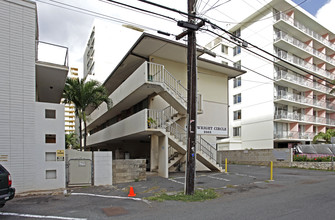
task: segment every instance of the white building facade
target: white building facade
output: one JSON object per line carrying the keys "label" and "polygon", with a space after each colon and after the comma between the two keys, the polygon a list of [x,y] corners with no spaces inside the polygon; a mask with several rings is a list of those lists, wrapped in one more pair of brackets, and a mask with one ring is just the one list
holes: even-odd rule
{"label": "white building facade", "polygon": [[[231,29],[230,32],[272,54],[276,55],[279,59],[274,58],[248,45],[245,49],[241,43],[239,46],[232,43],[225,43],[219,38],[209,44],[208,47],[220,54],[230,58],[234,65],[249,69],[247,73],[230,81],[230,137],[219,144],[219,148],[223,150],[263,149],[280,148],[289,148],[299,143],[309,143],[317,133],[324,132],[328,129],[335,128],[335,95],[329,93],[333,86],[331,82],[335,79],[335,34],[321,24],[310,14],[289,0],[273,0]],[[248,50],[254,51],[266,57],[271,61],[261,58]]]}
{"label": "white building facade", "polygon": [[[160,176],[168,177],[168,172],[173,170],[184,169],[187,137],[186,123],[187,113],[186,105],[187,99],[187,84],[186,45],[150,34],[143,34],[130,49],[116,67],[106,79],[103,85],[107,88],[109,95],[113,102],[113,107],[109,110],[104,103],[98,108],[89,112],[89,119],[87,125],[89,135],[87,139],[88,147],[92,150],[102,150],[113,151],[113,159],[123,159],[127,158],[134,159],[147,159],[147,170],[158,172]],[[216,156],[216,149],[215,145],[217,136],[227,136],[228,122],[228,79],[240,75],[244,72],[234,68],[211,61],[198,58],[198,117],[197,126],[213,126],[213,135],[198,135],[197,142],[197,169],[221,171]],[[198,50],[198,56],[205,52]],[[220,134],[215,132],[220,130]]]}
{"label": "white building facade", "polygon": [[[0,116],[0,163],[10,171],[13,179],[13,186],[20,192],[35,190],[41,190],[61,188],[65,188],[64,135],[64,106],[59,104],[68,71],[67,62],[67,48],[49,44],[38,41],[37,10],[35,2],[24,0],[14,0],[8,1],[0,0],[0,55],[1,59],[0,64],[1,69],[0,74],[1,79],[0,84],[1,97]],[[62,50],[61,63],[55,63],[43,58],[43,50],[52,53],[53,49]]]}
{"label": "white building facade", "polygon": [[[141,34],[141,32],[135,31],[126,27],[114,24],[110,22],[98,19],[95,19],[92,26],[90,36],[89,36],[83,58],[83,76],[86,81],[91,79],[99,81],[101,84],[110,75],[111,71],[115,68],[122,56],[124,54],[128,51],[130,47],[137,39]],[[114,41],[115,36],[122,36],[122,42]]]}

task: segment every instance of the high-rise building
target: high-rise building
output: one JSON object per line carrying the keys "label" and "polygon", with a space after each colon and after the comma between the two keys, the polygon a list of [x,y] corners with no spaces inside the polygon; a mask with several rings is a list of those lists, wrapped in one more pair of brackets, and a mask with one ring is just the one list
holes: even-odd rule
{"label": "high-rise building", "polygon": [[[249,16],[230,29],[231,33],[278,57],[274,58],[252,46],[245,44],[233,37],[229,39],[239,44],[226,43],[221,37],[216,39],[207,46],[214,51],[229,58],[234,65],[249,68],[247,73],[230,81],[230,139],[221,140],[220,148],[225,150],[287,148],[299,143],[310,143],[316,134],[335,127],[335,94],[330,94],[330,90],[334,87],[332,82],[335,78],[335,33],[319,23],[316,18],[289,0],[273,0],[260,9]],[[271,60],[266,60],[251,52],[259,53]]]}
{"label": "high-rise building", "polygon": [[0,70],[0,89],[1,93],[0,100],[0,163],[10,171],[13,181],[13,186],[20,192],[32,190],[45,190],[65,187],[65,170],[64,151],[65,147],[64,122],[64,107],[60,102],[68,71],[68,65],[67,48],[39,41],[37,21],[37,8],[35,2],[27,0],[0,0]]}
{"label": "high-rise building", "polygon": [[[99,81],[101,84],[110,75],[111,71],[115,68],[124,53],[125,54],[130,48],[130,47],[137,39],[140,36],[141,32],[135,31],[124,26],[117,25],[110,22],[98,19],[95,19],[93,23],[91,31],[83,57],[83,76],[86,81],[91,79]],[[117,41],[113,40],[117,36],[122,36],[122,42]]]}
{"label": "high-rise building", "polygon": [[[64,108],[65,114],[65,132],[66,134],[75,133],[76,129],[75,130],[76,123],[75,108],[74,104],[70,103],[72,104],[65,104],[65,110]],[[69,73],[68,77],[73,78],[78,78],[78,68],[71,67]]]}

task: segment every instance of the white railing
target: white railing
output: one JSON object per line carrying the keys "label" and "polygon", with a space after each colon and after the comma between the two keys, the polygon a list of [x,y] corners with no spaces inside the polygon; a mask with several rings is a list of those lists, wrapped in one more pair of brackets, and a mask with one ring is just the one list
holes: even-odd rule
{"label": "white railing", "polygon": [[296,121],[300,121],[315,124],[313,123],[324,124],[328,124],[329,121],[325,118],[312,115],[308,115],[295,112],[289,112],[285,110],[278,110],[280,111],[276,111],[274,115],[274,119],[283,119]]}
{"label": "white railing", "polygon": [[312,132],[308,132],[290,131],[276,131],[278,132],[274,132],[274,139],[297,139],[308,140],[312,140],[315,135],[316,134]]}
{"label": "white railing", "polygon": [[287,61],[298,65],[304,68],[317,73],[318,74],[324,77],[326,77],[332,80],[335,79],[335,75],[331,73],[330,72],[320,68],[315,65],[308,62],[299,57],[291,55],[284,51],[280,51],[276,53],[276,57],[277,56],[282,59]]}
{"label": "white railing", "polygon": [[313,88],[324,93],[329,93],[331,90],[332,89],[320,83],[314,81],[314,82],[310,79],[299,74],[289,72],[283,71],[285,70],[281,70],[279,71],[275,71],[275,74],[274,79],[277,80],[284,79],[291,82],[301,85],[308,88]]}
{"label": "white railing", "polygon": [[335,110],[335,104],[328,101],[319,100],[311,98],[296,94],[288,92],[283,90],[278,90],[280,91],[275,92],[274,99],[277,100],[283,99],[286,100],[294,102],[296,102],[308,105],[312,105],[333,110]]}
{"label": "white railing", "polygon": [[[174,121],[171,121],[172,117],[176,114],[173,114],[177,111],[170,106],[162,110],[158,110],[148,109],[148,128],[160,129],[164,129],[168,132],[179,141],[183,143],[183,145],[187,145],[187,130]],[[197,150],[198,150],[204,155],[205,155],[218,164],[218,162],[216,159],[216,148],[213,146],[200,136],[197,136]]]}
{"label": "white railing", "polygon": [[334,44],[326,39],[316,32],[307,27],[298,21],[285,14],[281,12],[279,12],[274,16],[275,22],[280,20],[284,20],[286,22],[290,24],[298,29],[311,37],[312,37],[325,45],[335,50],[335,44]]}
{"label": "white railing", "polygon": [[178,80],[170,73],[165,69],[164,65],[152,63],[149,62],[148,81],[164,83],[165,85],[175,93],[182,103],[186,106],[187,104],[187,89],[181,84],[180,80]]}
{"label": "white railing", "polygon": [[308,45],[282,31],[279,31],[275,33],[275,37],[274,41],[283,40],[298,47],[303,50],[309,52],[309,53],[314,55],[321,59],[334,65],[335,65],[335,59],[332,58]]}
{"label": "white railing", "polygon": [[[36,61],[39,61],[52,63],[65,66],[67,67],[68,65],[68,48],[63,46],[58,45],[40,41],[36,41],[36,46],[35,44],[36,49],[35,54],[36,52],[36,58],[35,56]],[[50,54],[54,54],[51,57]]]}

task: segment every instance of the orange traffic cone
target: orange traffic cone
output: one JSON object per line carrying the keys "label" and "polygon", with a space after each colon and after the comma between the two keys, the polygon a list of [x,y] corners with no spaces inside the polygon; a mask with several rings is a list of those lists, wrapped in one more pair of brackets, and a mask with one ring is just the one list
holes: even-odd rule
{"label": "orange traffic cone", "polygon": [[128,195],[128,197],[133,197],[137,195],[134,193],[133,187],[130,187],[130,191]]}

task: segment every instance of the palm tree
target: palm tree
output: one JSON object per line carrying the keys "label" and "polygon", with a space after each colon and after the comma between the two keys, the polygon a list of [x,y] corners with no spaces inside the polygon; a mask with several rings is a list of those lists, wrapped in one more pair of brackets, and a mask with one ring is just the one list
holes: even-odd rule
{"label": "palm tree", "polygon": [[324,140],[327,144],[331,143],[331,138],[334,137],[335,137],[335,129],[329,129],[325,132],[327,133],[321,132],[320,132],[316,135],[315,135],[313,139],[313,143],[316,143],[318,139],[319,140]]}
{"label": "palm tree", "polygon": [[65,134],[65,148],[68,149],[76,149],[80,146],[79,145],[77,138],[77,135],[74,133],[68,133],[70,134]]}
{"label": "palm tree", "polygon": [[84,150],[86,150],[87,126],[87,120],[85,110],[90,106],[97,108],[102,102],[106,103],[109,109],[112,105],[112,101],[108,97],[106,89],[99,82],[95,80],[90,80],[86,82],[82,79],[80,80],[77,78],[67,78],[66,83],[64,88],[63,97],[64,98],[63,103],[73,103],[75,106],[75,115],[79,118],[80,142],[80,150],[82,150],[82,142],[81,144],[82,136],[82,120],[84,123]]}

